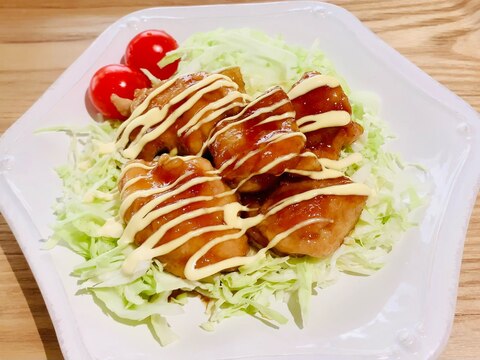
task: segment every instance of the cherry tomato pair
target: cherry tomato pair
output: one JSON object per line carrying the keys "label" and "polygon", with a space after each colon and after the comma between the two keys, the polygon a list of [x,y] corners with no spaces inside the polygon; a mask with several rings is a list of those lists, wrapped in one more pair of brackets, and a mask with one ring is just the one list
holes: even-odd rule
{"label": "cherry tomato pair", "polygon": [[166,53],[177,48],[178,45],[174,38],[165,32],[160,30],[149,30],[141,33],[134,37],[130,42],[127,47],[125,55],[125,65],[115,64],[105,66],[99,69],[94,75],[91,80],[88,92],[89,98],[94,106],[102,115],[108,119],[117,119],[122,120],[127,117],[122,115],[117,108],[112,102],[112,95],[127,99],[133,99],[135,90],[141,88],[145,88],[150,86],[150,82],[146,76],[140,70],[145,69],[158,78],[162,80],[167,79],[175,73],[178,67],[178,61],[161,68],[157,64],[164,57]]}

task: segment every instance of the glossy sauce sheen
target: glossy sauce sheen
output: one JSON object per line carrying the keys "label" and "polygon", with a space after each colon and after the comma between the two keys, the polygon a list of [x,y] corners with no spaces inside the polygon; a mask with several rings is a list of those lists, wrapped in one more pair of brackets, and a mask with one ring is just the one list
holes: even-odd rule
{"label": "glossy sauce sheen", "polygon": [[333,81],[330,76],[322,75],[316,72],[308,72],[292,88],[289,92],[289,96],[292,102],[296,112],[296,118],[302,132],[306,133],[307,138],[306,145],[306,149],[314,153],[320,158],[338,159],[340,152],[343,147],[352,143],[363,133],[363,128],[358,124],[350,120],[351,108],[349,101],[338,82]]}
{"label": "glossy sauce sheen", "polygon": [[195,73],[195,74],[181,76],[168,81],[151,90],[143,90],[134,101],[134,109],[130,117],[119,128],[117,143],[117,149],[128,159],[140,158],[151,161],[160,151],[178,150],[179,154],[193,154],[200,153],[214,126],[220,119],[238,112],[249,96],[238,91],[238,84],[227,76],[222,74]]}
{"label": "glossy sauce sheen", "polygon": [[294,118],[295,114],[292,104],[284,91],[277,87],[270,90],[250,103],[237,115],[223,120],[218,123],[212,136],[207,143],[216,168],[220,169],[220,173],[223,179],[233,187],[239,187],[241,192],[253,192],[262,190],[274,184],[278,175],[282,174],[286,168],[295,166],[298,154],[303,150],[305,143],[305,136],[299,130]]}
{"label": "glossy sauce sheen", "polygon": [[[280,219],[293,208],[300,206],[311,206],[333,198],[343,198],[348,200],[339,203],[345,205],[352,196],[361,200],[354,209],[361,209],[370,191],[365,185],[355,184],[343,177],[342,168],[362,159],[356,154],[339,162],[320,158],[314,152],[304,151],[305,137],[294,121],[295,112],[291,101],[281,88],[273,88],[251,102],[235,115],[221,119],[213,112],[204,118],[188,119],[175,127],[177,138],[183,133],[195,133],[205,123],[215,120],[216,125],[206,138],[196,156],[176,156],[162,155],[157,162],[132,161],[123,170],[120,185],[122,200],[120,213],[127,224],[119,243],[136,242],[139,246],[126,259],[122,269],[127,273],[134,273],[144,263],[158,256],[168,271],[191,280],[197,280],[230,268],[249,263],[265,255],[267,250],[280,246],[291,237],[314,226],[324,226],[325,217],[315,215],[298,219],[275,233],[260,234],[269,241],[253,256],[245,256],[248,250],[245,233],[256,227],[261,230],[263,224]],[[202,97],[194,95],[203,89],[202,95],[221,88],[229,82],[223,75],[213,74],[178,92],[164,108],[152,107],[152,100],[175,83],[177,79],[172,79],[151,92],[137,107],[128,121],[121,126],[116,146],[123,155],[135,157],[141,154],[145,145],[174,124],[189,106]],[[250,218],[242,218],[240,214],[251,210],[238,202],[235,193],[263,189],[274,184],[284,171],[311,179],[303,191],[292,192],[289,196],[279,197],[275,190],[266,200],[271,205]],[[303,125],[315,128],[311,132],[345,122],[348,111],[341,109],[308,118]],[[321,83],[336,86],[336,78],[320,76],[292,89],[290,93],[294,101],[311,95]],[[214,101],[213,108],[230,109],[228,95]],[[217,168],[213,169],[207,160],[198,157],[208,147]],[[304,159],[315,166],[307,168],[296,168]],[[140,129],[132,142],[132,132]],[[206,104],[202,108],[212,109],[211,104]],[[343,211],[349,210],[343,206],[336,206]],[[226,180],[232,189],[225,185],[222,180]],[[176,109],[174,105],[183,101]],[[244,102],[247,97],[240,96]]]}
{"label": "glossy sauce sheen", "polygon": [[262,214],[248,218],[240,218],[240,212],[249,209],[237,202],[234,192],[222,183],[221,178],[213,172],[207,160],[195,157],[171,157],[165,154],[161,156],[157,164],[148,165],[140,161],[131,162],[124,171],[119,185],[121,190],[122,202],[120,212],[127,224],[119,243],[123,244],[133,242],[139,245],[127,258],[122,269],[129,274],[134,273],[143,262],[158,256],[168,271],[191,280],[197,280],[227,269],[249,263],[265,255],[266,251],[278,245],[294,232],[321,220],[314,217],[307,218],[274,235],[267,246],[254,255],[245,257],[248,247],[245,235],[248,230],[271,218],[276,218],[284,211],[318,197],[332,198],[324,195],[338,195],[345,196],[357,194],[364,198],[370,194],[370,190],[362,184],[355,184],[350,181],[337,182],[332,185],[294,193],[290,196],[282,198]]}
{"label": "glossy sauce sheen", "polygon": [[[342,243],[344,238],[354,227],[369,195],[368,190],[362,193],[358,187],[347,178],[342,176],[324,180],[298,179],[296,181],[282,182],[266,200],[260,210],[260,214],[266,214],[265,219],[256,227],[256,231],[250,234],[256,242],[264,246],[281,233],[291,228],[300,222],[317,221],[308,227],[303,227],[278,244],[275,248],[280,253],[295,255],[307,255],[315,257],[323,257],[332,254]],[[349,191],[348,186],[356,186],[356,191]],[[304,201],[296,201],[298,196]]]}
{"label": "glossy sauce sheen", "polygon": [[236,203],[236,197],[218,176],[207,172],[213,170],[207,160],[197,157],[184,158],[163,155],[150,166],[140,161],[131,162],[124,171],[119,186],[121,190],[122,203],[120,214],[128,224],[119,243],[135,242],[139,246],[127,259],[124,265],[128,272],[129,263],[133,272],[137,266],[137,262],[158,256],[167,270],[179,276],[184,276],[184,267],[188,260],[206,244],[216,238],[227,236],[232,241],[223,242],[200,257],[196,265],[200,268],[233,256],[244,256],[249,249],[246,238],[234,227],[226,225],[224,219],[224,207],[231,203]]}

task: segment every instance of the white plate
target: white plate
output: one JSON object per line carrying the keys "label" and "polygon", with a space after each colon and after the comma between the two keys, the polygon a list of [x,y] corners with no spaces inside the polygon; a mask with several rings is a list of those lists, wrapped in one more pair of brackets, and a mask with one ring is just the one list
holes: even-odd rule
{"label": "white plate", "polygon": [[[453,318],[463,244],[469,217],[478,190],[480,169],[480,122],[477,113],[462,100],[432,79],[380,40],[349,13],[338,7],[317,2],[285,2],[281,3],[217,6],[156,8],[136,12],[121,19],[108,28],[85,52],[5,134],[0,140],[0,208],[22,248],[41,290],[53,321],[63,353],[69,359],[190,359],[193,352],[197,359],[255,359],[276,357],[306,359],[388,358],[423,359],[437,356],[446,343]],[[318,37],[322,48],[354,90],[372,90],[382,97],[382,114],[399,139],[391,146],[407,160],[424,164],[429,169],[434,185],[432,200],[419,227],[407,233],[391,255],[386,267],[373,276],[365,278],[346,276],[314,298],[314,306],[306,327],[300,331],[292,324],[276,330],[248,317],[226,320],[213,335],[200,330],[196,324],[201,322],[203,310],[201,304],[193,303],[175,323],[183,339],[178,343],[163,349],[154,341],[146,326],[130,327],[107,317],[89,296],[76,296],[76,280],[68,275],[81,258],[60,247],[48,252],[40,250],[40,240],[48,237],[53,219],[51,207],[60,190],[60,183],[52,169],[66,161],[68,139],[59,135],[34,135],[33,131],[41,127],[60,124],[75,125],[91,121],[84,104],[85,90],[94,71],[104,64],[119,62],[128,41],[140,31],[152,28],[164,28],[180,41],[195,32],[219,28],[248,27],[259,28],[273,35],[282,34],[288,42],[308,46]]]}

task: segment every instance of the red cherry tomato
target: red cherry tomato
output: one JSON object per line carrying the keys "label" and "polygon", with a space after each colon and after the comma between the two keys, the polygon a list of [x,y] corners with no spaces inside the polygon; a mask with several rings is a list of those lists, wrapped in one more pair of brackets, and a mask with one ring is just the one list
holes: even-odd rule
{"label": "red cherry tomato", "polygon": [[127,66],[118,64],[103,66],[95,73],[90,82],[88,93],[90,99],[95,108],[108,119],[115,119],[124,120],[126,116],[122,116],[110,99],[113,93],[122,98],[133,99],[135,89],[150,87],[150,82],[146,76],[139,71],[132,69]]}
{"label": "red cherry tomato", "polygon": [[166,53],[177,48],[178,45],[174,38],[162,30],[147,30],[136,35],[130,42],[127,47],[125,55],[125,63],[132,68],[140,70],[142,68],[146,69],[151,72],[154,76],[162,80],[170,78],[176,71],[178,67],[179,60],[162,68],[158,67],[158,62],[164,57]]}

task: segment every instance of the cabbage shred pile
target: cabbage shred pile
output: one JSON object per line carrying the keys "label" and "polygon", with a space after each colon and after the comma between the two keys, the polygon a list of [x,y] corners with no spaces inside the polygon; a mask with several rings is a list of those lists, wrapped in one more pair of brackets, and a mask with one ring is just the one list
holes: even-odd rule
{"label": "cabbage shred pile", "polygon": [[[376,193],[370,197],[357,225],[333,255],[323,259],[281,257],[269,254],[265,258],[226,274],[217,274],[201,281],[191,281],[179,278],[164,271],[161,263],[155,259],[149,267],[127,278],[121,271],[122,262],[133,249],[132,245],[117,246],[124,225],[118,215],[120,201],[117,186],[122,166],[127,162],[114,151],[107,151],[115,137],[115,127],[109,123],[93,124],[83,129],[54,129],[69,133],[72,138],[69,162],[56,170],[63,183],[63,194],[54,207],[57,220],[47,247],[63,244],[85,259],[73,269],[73,274],[79,278],[80,287],[100,300],[107,312],[120,318],[143,324],[148,321],[155,338],[164,346],[178,339],[167,320],[182,312],[192,293],[198,293],[208,299],[205,323],[199,324],[204,330],[212,331],[217,323],[233,316],[249,314],[275,324],[284,324],[293,315],[297,324],[307,317],[311,297],[315,288],[323,288],[335,282],[340,273],[371,275],[385,264],[388,254],[403,232],[414,225],[415,210],[421,208],[425,198],[416,187],[418,180],[411,174],[398,156],[383,150],[383,146],[388,138],[384,123],[378,117],[378,102],[371,96],[352,93],[316,45],[309,49],[286,44],[281,38],[273,38],[263,33],[249,29],[221,30],[195,34],[184,42],[180,48],[168,54],[160,64],[161,66],[181,58],[179,74],[200,71],[212,72],[228,66],[239,66],[245,79],[247,93],[256,95],[275,85],[281,85],[286,91],[307,71],[315,70],[338,77],[352,104],[353,119],[364,127],[365,132],[357,142],[343,151],[342,156],[359,151],[365,160],[348,168],[347,173],[354,181],[365,183]],[[272,305],[278,302],[292,304],[301,311],[297,314],[286,314],[274,310]]]}

